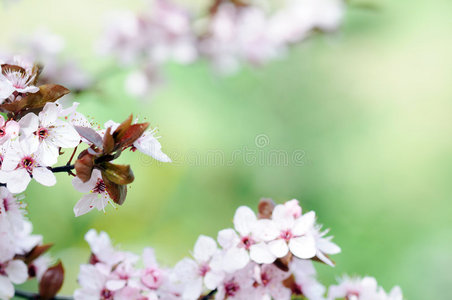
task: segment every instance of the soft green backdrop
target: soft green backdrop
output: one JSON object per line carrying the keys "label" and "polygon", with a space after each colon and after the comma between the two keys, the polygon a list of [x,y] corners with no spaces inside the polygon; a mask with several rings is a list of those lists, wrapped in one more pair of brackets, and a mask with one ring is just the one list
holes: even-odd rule
{"label": "soft green backdrop", "polygon": [[[45,235],[45,241],[55,243],[52,255],[63,260],[68,273],[63,293],[73,292],[79,264],[85,262],[90,254],[82,235],[90,228],[107,231],[120,247],[138,252],[145,246],[154,246],[162,263],[169,265],[188,254],[199,233],[214,236],[217,231],[230,225],[235,208],[240,205],[255,206],[260,197],[271,197],[280,202],[294,198],[299,199],[306,210],[316,210],[320,222],[329,228],[344,252],[334,257],[338,266],[334,269],[319,265],[320,278],[328,284],[343,273],[373,275],[387,289],[399,283],[407,299],[449,299],[452,292],[452,121],[452,2],[448,0],[422,1],[384,1],[366,2],[350,0],[351,3],[374,3],[378,9],[349,8],[342,31],[333,35],[314,37],[292,50],[286,58],[258,69],[246,68],[236,76],[221,78],[214,75],[206,63],[184,66],[171,65],[167,67],[167,84],[159,89],[151,100],[139,100],[128,97],[121,88],[125,73],[115,73],[102,83],[103,93],[92,93],[78,97],[81,111],[102,123],[109,119],[122,120],[131,112],[138,113],[160,129],[162,147],[176,160],[172,165],[157,164],[141,155],[127,155],[121,160],[132,164],[136,177],[125,205],[116,211],[109,208],[107,214],[93,212],[77,219],[73,217],[72,207],[81,195],[74,191],[67,176],[60,174],[57,187],[48,189],[33,182],[26,193],[30,217],[35,225],[35,232]],[[44,25],[67,38],[67,55],[80,58],[88,69],[94,72],[101,70],[104,63],[93,54],[93,42],[99,34],[104,13],[126,7],[137,9],[143,4],[139,1],[87,0],[71,1],[25,0],[7,9],[1,8],[0,16],[2,49],[14,35],[30,33],[39,26]],[[274,150],[303,153],[301,164],[248,163],[239,156],[235,162],[226,165],[212,158],[223,154],[226,161],[242,149],[255,150],[257,156],[268,157]],[[254,144],[257,135],[265,135],[269,144],[260,149]]]}

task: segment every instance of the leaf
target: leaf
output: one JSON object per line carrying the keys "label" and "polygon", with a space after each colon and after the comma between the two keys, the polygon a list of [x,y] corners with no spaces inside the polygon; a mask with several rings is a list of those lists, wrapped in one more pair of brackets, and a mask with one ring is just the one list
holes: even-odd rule
{"label": "leaf", "polygon": [[261,198],[258,205],[258,218],[261,219],[270,219],[272,215],[273,210],[275,206],[274,200],[266,198]]}
{"label": "leaf", "polygon": [[31,263],[36,259],[49,250],[53,245],[54,244],[47,244],[43,245],[39,245],[33,248],[30,252],[25,255],[25,259],[24,260],[25,264],[29,265]]}
{"label": "leaf", "polygon": [[10,103],[5,103],[0,106],[3,110],[17,113],[23,110],[34,110],[43,108],[47,102],[54,102],[63,96],[69,93],[70,91],[64,87],[60,85],[50,84],[40,86],[38,92],[29,94],[21,99],[21,100]]}
{"label": "leaf", "polygon": [[89,127],[75,126],[74,127],[79,134],[79,135],[95,145],[97,147],[100,149],[103,149],[103,140],[101,136],[93,129]]}
{"label": "leaf", "polygon": [[131,126],[133,116],[132,114],[124,121],[123,121],[113,133],[113,137],[117,143],[120,140],[125,133],[127,129]]}
{"label": "leaf", "polygon": [[53,299],[61,288],[64,280],[64,269],[62,263],[59,261],[56,265],[46,270],[41,279],[39,283],[39,291],[40,299],[47,300]]}
{"label": "leaf", "polygon": [[293,256],[291,252],[290,251],[287,255],[281,258],[278,258],[274,263],[274,265],[284,272],[288,272],[289,270],[289,265],[292,260]]}
{"label": "leaf", "polygon": [[126,130],[124,134],[120,139],[117,147],[122,148],[126,148],[131,145],[139,138],[140,138],[149,126],[149,123],[139,123],[141,124],[136,124],[132,125]]}
{"label": "leaf", "polygon": [[[40,91],[34,94],[31,94],[24,98],[29,98],[27,108],[31,109],[40,108],[44,107],[47,102],[54,102],[65,95],[71,92],[63,86],[54,84],[47,84],[39,87]],[[34,97],[32,96],[37,95]]]}
{"label": "leaf", "polygon": [[110,197],[116,204],[121,205],[123,204],[127,195],[127,186],[125,185],[120,185],[115,183],[111,181],[106,177],[104,173],[102,173],[102,177],[104,182],[106,186],[107,191]]}
{"label": "leaf", "polygon": [[86,151],[85,151],[80,154],[84,154],[78,158],[75,163],[75,168],[77,177],[83,182],[87,182],[91,177],[91,174],[94,167],[94,156],[90,154]]}
{"label": "leaf", "polygon": [[134,181],[134,176],[132,171],[130,167],[130,165],[121,165],[113,164],[109,162],[104,162],[97,165],[95,166],[100,169],[102,173],[106,178],[114,183],[121,185],[125,185],[130,183]]}
{"label": "leaf", "polygon": [[104,135],[103,142],[103,150],[104,154],[108,154],[112,152],[114,148],[115,144],[115,142],[112,135],[111,134],[111,127],[108,127]]}

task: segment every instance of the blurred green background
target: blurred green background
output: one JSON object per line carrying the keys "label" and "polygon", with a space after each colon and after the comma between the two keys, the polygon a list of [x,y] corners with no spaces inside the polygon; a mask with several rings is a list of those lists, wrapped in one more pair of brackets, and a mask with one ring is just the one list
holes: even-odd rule
{"label": "blurred green background", "polygon": [[[68,274],[63,293],[71,293],[76,286],[77,266],[87,260],[90,252],[82,236],[90,228],[107,231],[121,249],[139,252],[145,245],[154,247],[162,264],[170,265],[188,254],[199,234],[214,236],[219,230],[230,226],[235,209],[240,205],[255,207],[260,197],[270,197],[279,202],[298,198],[305,210],[316,210],[320,222],[327,226],[344,252],[334,257],[338,265],[334,269],[318,264],[320,279],[329,284],[344,273],[374,276],[387,290],[399,283],[407,299],[449,299],[452,292],[452,121],[452,2],[448,0],[422,1],[382,1],[368,2],[352,0],[342,28],[337,34],[315,36],[293,49],[286,58],[256,69],[245,68],[235,76],[223,78],[214,75],[206,62],[189,66],[169,65],[166,70],[167,84],[158,89],[151,100],[139,100],[130,97],[121,89],[126,72],[113,73],[101,83],[102,91],[78,96],[80,111],[102,123],[108,119],[123,120],[131,112],[138,113],[160,128],[162,148],[176,161],[172,164],[159,164],[139,154],[127,154],[120,160],[131,163],[136,176],[125,205],[116,210],[109,208],[106,215],[94,212],[76,219],[71,209],[81,195],[73,189],[67,175],[59,174],[57,187],[48,189],[33,182],[26,193],[30,216],[36,232],[45,235],[45,241],[55,243],[52,255],[63,260]],[[100,71],[106,63],[93,54],[93,43],[100,34],[103,14],[111,10],[142,8],[142,1],[118,0],[77,1],[25,0],[0,11],[2,47],[17,34],[31,33],[39,26],[44,25],[67,39],[67,55],[81,59],[86,68],[94,73]],[[269,158],[276,151],[303,154],[297,165],[289,159],[289,165],[264,161],[248,162],[240,155],[231,163],[220,163],[219,155],[228,162],[243,149],[255,152],[257,157]],[[256,136],[264,137],[265,147],[256,146]],[[378,9],[363,9],[360,4],[374,4]],[[198,10],[203,1],[192,1],[191,6]]]}

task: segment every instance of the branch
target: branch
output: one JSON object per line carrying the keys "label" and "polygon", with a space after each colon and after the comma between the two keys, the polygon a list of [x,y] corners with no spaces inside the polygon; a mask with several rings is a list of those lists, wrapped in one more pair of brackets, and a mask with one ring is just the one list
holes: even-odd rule
{"label": "branch", "polygon": [[[32,300],[39,300],[40,298],[39,294],[35,293],[17,290],[15,292],[15,297]],[[55,297],[50,300],[73,300],[74,298],[70,296],[55,296]]]}
{"label": "branch", "polygon": [[50,167],[49,169],[54,173],[63,172],[72,173],[71,170],[73,170],[75,167],[75,165],[64,165],[66,166],[54,167],[55,168]]}
{"label": "branch", "polygon": [[202,300],[209,300],[217,291],[217,289],[210,291],[209,293],[201,298],[199,299]]}

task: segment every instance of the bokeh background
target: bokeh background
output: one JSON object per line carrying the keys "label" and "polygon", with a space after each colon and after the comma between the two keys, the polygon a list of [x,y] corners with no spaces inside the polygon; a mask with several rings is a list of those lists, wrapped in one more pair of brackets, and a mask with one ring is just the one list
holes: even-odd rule
{"label": "bokeh background", "polygon": [[[136,176],[125,205],[117,210],[109,208],[106,215],[96,211],[76,219],[71,209],[81,195],[72,188],[69,177],[59,173],[57,188],[46,188],[33,182],[26,193],[30,217],[35,226],[35,232],[44,235],[45,241],[54,243],[52,255],[63,260],[67,276],[62,293],[70,294],[75,289],[79,264],[87,260],[90,251],[82,238],[89,228],[107,231],[120,248],[139,252],[145,245],[154,247],[162,264],[170,265],[188,254],[199,234],[214,236],[219,230],[230,226],[235,209],[240,205],[255,207],[260,197],[270,197],[279,202],[298,198],[305,210],[316,210],[320,222],[327,226],[344,252],[335,256],[337,268],[318,265],[320,279],[329,284],[342,274],[373,275],[387,290],[397,283],[401,286],[407,299],[449,299],[452,292],[452,121],[452,2],[448,0],[363,1],[353,0],[339,33],[314,36],[291,50],[287,57],[259,68],[244,68],[239,74],[229,77],[218,77],[203,61],[190,66],[167,65],[167,84],[159,88],[150,99],[134,99],[122,90],[126,71],[112,71],[105,74],[98,91],[77,96],[81,112],[93,117],[101,124],[109,119],[122,120],[132,111],[159,127],[164,150],[174,159],[174,164],[159,164],[141,155],[126,154],[122,161],[131,163]],[[37,27],[44,26],[66,38],[68,56],[80,59],[86,69],[96,75],[109,63],[94,53],[93,44],[102,31],[102,15],[112,10],[128,9],[137,10],[145,4],[138,0],[104,0],[90,1],[24,0],[6,8],[2,6],[0,14],[0,40],[3,46],[18,35],[32,33]],[[289,161],[271,161],[273,153],[286,153]],[[205,1],[183,1],[195,9],[200,9]],[[255,160],[243,156],[246,150]]]}

